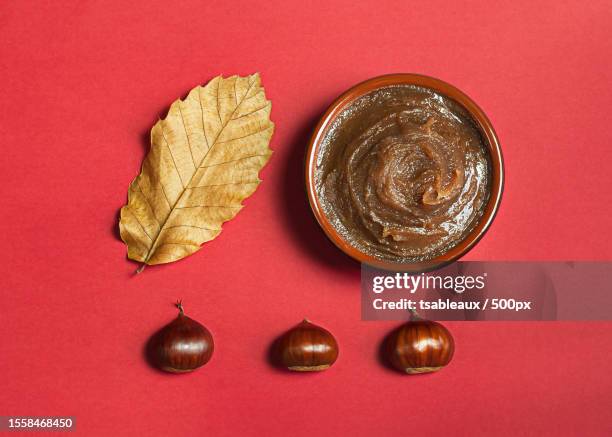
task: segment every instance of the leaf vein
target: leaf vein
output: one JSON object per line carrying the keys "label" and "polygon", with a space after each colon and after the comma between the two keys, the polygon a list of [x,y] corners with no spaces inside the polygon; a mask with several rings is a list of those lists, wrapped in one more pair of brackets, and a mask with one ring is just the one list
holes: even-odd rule
{"label": "leaf vein", "polygon": [[237,109],[238,104],[237,89],[236,84],[237,86],[238,79],[237,77],[234,81],[234,92],[235,106]]}
{"label": "leaf vein", "polygon": [[159,184],[160,186],[165,199],[167,203],[170,208],[171,211],[172,207],[166,194],[165,189],[163,184],[160,179]]}
{"label": "leaf vein", "polygon": [[217,107],[216,107],[219,120],[221,125],[223,125],[223,123],[220,111],[220,106],[219,93],[220,89],[221,79],[219,79],[217,83],[218,83],[216,94],[217,103]]}
{"label": "leaf vein", "polygon": [[122,228],[127,232],[127,233],[133,240],[135,242],[140,246],[144,248],[145,249],[144,254],[146,257],[146,254],[149,249],[149,248],[131,233],[127,227]]}
{"label": "leaf vein", "polygon": [[263,106],[245,114],[241,115],[237,117],[233,117],[230,121],[234,121],[248,116],[258,112],[269,107],[270,105],[268,102],[267,104]]}
{"label": "leaf vein", "polygon": [[234,141],[239,140],[262,133],[274,127],[271,125],[266,127],[255,132],[252,132],[248,134],[241,137],[237,137],[227,140],[223,141],[219,141],[217,144],[229,143]]}
{"label": "leaf vein", "polygon": [[187,206],[175,207],[175,209],[179,209],[198,208],[242,208],[243,205],[195,205],[191,206]]}
{"label": "leaf vein", "polygon": [[202,185],[188,188],[187,189],[205,188],[210,187],[226,186],[231,185],[241,185],[254,184],[258,184],[261,182],[259,181],[240,181],[238,182],[233,182],[217,184]]}
{"label": "leaf vein", "polygon": [[175,225],[164,228],[164,230],[168,230],[169,229],[186,227],[195,228],[204,230],[215,231],[219,231],[222,229],[210,228],[206,227],[202,227],[194,225],[180,224],[182,225]]}
{"label": "leaf vein", "polygon": [[198,167],[201,168],[209,168],[217,166],[235,162],[252,158],[259,157],[264,157],[269,155],[267,154],[258,154],[254,155],[251,155],[235,159],[209,165]]}
{"label": "leaf vein", "polygon": [[197,168],[191,144],[188,133],[187,131],[185,122],[181,107],[180,102],[178,103],[179,113],[181,118],[181,122],[183,126],[188,145],[194,168],[194,169]]}
{"label": "leaf vein", "polygon": [[158,225],[159,227],[160,223],[157,218],[156,213],[150,201],[142,189],[140,185],[140,178],[136,178],[136,185],[139,191],[142,195],[145,200],[145,202],[149,208],[154,218]]}
{"label": "leaf vein", "polygon": [[210,148],[206,134],[205,124],[204,121],[204,110],[202,105],[201,92],[202,87],[198,87],[198,100],[201,111],[201,117],[203,134],[206,144],[207,148],[207,152]]}
{"label": "leaf vein", "polygon": [[169,144],[167,140],[163,129],[163,126],[160,122],[160,128],[162,135],[163,138],[171,156],[174,167],[175,168],[183,189],[185,188],[184,182],[183,181],[179,170],[176,163],[171,149]]}
{"label": "leaf vein", "polygon": [[130,212],[130,213],[136,220],[142,229],[145,235],[153,242],[153,240],[140,220],[136,215],[129,207],[129,204],[126,208],[126,210]]}

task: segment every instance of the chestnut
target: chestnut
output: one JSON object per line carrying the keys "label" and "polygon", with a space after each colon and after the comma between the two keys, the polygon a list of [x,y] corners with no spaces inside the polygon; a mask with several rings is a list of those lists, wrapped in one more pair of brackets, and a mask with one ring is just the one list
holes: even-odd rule
{"label": "chestnut", "polygon": [[410,374],[415,374],[435,372],[447,365],[452,359],[454,351],[454,340],[449,331],[442,325],[434,321],[419,319],[414,319],[397,328],[386,337],[383,346],[384,358],[397,370]]}
{"label": "chestnut", "polygon": [[338,356],[338,345],[336,340],[330,332],[323,328],[312,323],[306,319],[305,320],[285,333],[276,341],[274,349],[275,360],[277,364],[289,370],[304,372],[321,371],[326,369],[333,365]]}
{"label": "chestnut", "polygon": [[150,361],[153,365],[161,370],[172,373],[183,373],[192,371],[206,364],[212,357],[214,346],[212,335],[202,324],[186,316],[181,301],[177,301],[176,305],[179,310],[178,316],[170,323],[162,328],[149,340],[147,353]]}

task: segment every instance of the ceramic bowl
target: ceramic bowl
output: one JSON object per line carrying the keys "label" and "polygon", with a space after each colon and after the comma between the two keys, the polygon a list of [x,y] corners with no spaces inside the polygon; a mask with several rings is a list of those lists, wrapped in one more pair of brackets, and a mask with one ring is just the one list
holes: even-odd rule
{"label": "ceramic bowl", "polygon": [[[318,123],[309,141],[306,158],[305,180],[308,199],[314,216],[327,237],[342,251],[357,261],[382,269],[418,272],[432,270],[459,259],[475,246],[489,228],[499,207],[503,191],[504,169],[501,148],[496,134],[491,123],[485,114],[472,99],[454,86],[435,78],[414,74],[393,74],[373,78],[360,83],[346,91],[332,103]],[[402,262],[383,260],[365,253],[345,241],[326,216],[321,207],[316,189],[315,172],[321,144],[334,120],[350,105],[358,98],[379,88],[407,84],[428,88],[457,102],[468,112],[479,130],[489,154],[491,169],[490,198],[484,209],[482,217],[473,229],[463,240],[443,254],[424,262]]]}

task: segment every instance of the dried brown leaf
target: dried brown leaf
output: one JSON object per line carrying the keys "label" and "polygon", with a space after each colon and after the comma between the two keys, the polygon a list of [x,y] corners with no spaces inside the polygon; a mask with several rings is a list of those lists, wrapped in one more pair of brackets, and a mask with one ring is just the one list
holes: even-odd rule
{"label": "dried brown leaf", "polygon": [[270,120],[271,101],[267,100],[258,73],[247,77],[232,76],[228,78],[216,77],[203,87],[199,86],[190,91],[186,99],[174,101],[166,118],[157,122],[151,130],[151,148],[144,160],[141,171],[129,187],[127,204],[122,208],[119,226],[121,237],[128,247],[128,258],[150,265],[172,262],[183,258],[199,250],[202,244],[217,237],[221,231],[222,223],[233,218],[242,207],[242,201],[253,193],[261,181],[257,175],[272,153],[268,146],[275,126]]}

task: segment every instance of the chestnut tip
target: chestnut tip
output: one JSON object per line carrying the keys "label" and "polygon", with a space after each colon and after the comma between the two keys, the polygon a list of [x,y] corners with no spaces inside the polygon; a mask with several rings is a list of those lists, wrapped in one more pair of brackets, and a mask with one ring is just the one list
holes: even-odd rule
{"label": "chestnut tip", "polygon": [[170,373],[189,373],[205,365],[212,357],[214,349],[214,340],[208,329],[198,322],[185,315],[181,300],[174,305],[179,309],[179,313],[174,320],[155,333],[148,341],[146,353],[149,363],[158,369]]}

